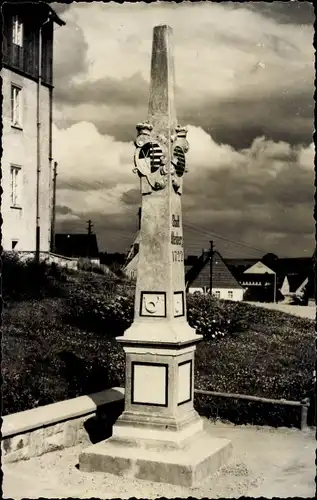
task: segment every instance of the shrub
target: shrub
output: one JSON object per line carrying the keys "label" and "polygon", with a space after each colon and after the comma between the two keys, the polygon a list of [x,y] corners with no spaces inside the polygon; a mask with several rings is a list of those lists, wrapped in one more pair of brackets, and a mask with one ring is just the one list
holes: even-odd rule
{"label": "shrub", "polygon": [[[241,314],[241,320],[249,323],[249,328],[237,336],[225,337],[220,342],[206,341],[197,346],[195,362],[196,369],[195,380],[195,388],[220,392],[252,395],[275,399],[284,399],[300,401],[306,396],[311,396],[311,384],[315,358],[313,322],[302,318],[298,318],[240,303],[233,309]],[[232,399],[198,396],[196,400],[199,412],[228,419],[236,423],[253,423],[271,425],[291,425],[299,425],[300,409]]]}
{"label": "shrub", "polygon": [[68,316],[68,320],[72,324],[81,325],[82,327],[95,332],[102,333],[111,337],[117,336],[123,334],[124,330],[128,328],[133,319],[134,302],[132,294],[128,295],[120,295],[106,292],[102,293],[98,291],[88,293],[84,291],[74,293],[70,294],[68,300],[70,312]]}
{"label": "shrub", "polygon": [[70,326],[64,326],[60,313],[66,302],[59,298],[60,304],[56,304],[54,300],[46,300],[40,306],[36,300],[17,304],[14,308],[10,308],[5,311],[4,317],[3,360],[2,365],[3,385],[2,389],[3,415],[66,399],[96,392],[118,385],[122,385],[124,378],[124,353],[122,347],[113,340],[99,337],[95,335]]}
{"label": "shrub", "polygon": [[[63,285],[67,298],[48,298],[12,304],[3,314],[3,396],[4,414],[20,411],[40,405],[98,391],[124,382],[124,353],[122,347],[113,338],[122,335],[133,319],[134,289],[129,282],[83,271],[74,273],[66,272],[58,277],[58,269],[53,269],[54,279],[61,283],[62,275],[68,278]],[[241,303],[222,301],[207,296],[188,296],[188,321],[205,338],[197,347],[195,362],[195,388],[223,392],[248,394],[277,399],[301,400],[311,389],[310,383],[315,361],[313,321]],[[197,396],[194,401],[200,414],[228,419],[237,423],[297,425],[300,412],[287,407],[201,396]]]}
{"label": "shrub", "polygon": [[235,399],[220,397],[213,397],[201,395],[195,395],[195,405],[198,410],[200,415],[209,418],[225,420],[232,422],[238,425],[252,424],[253,425],[268,425],[274,427],[284,426],[289,427],[300,427],[301,417],[301,410],[297,407],[283,406],[278,404],[274,404],[246,401]]}
{"label": "shrub", "polygon": [[234,303],[229,303],[225,301],[218,300],[210,296],[197,293],[198,294],[188,294],[187,299],[187,318],[190,325],[195,328],[197,333],[203,336],[205,340],[218,339],[230,334],[236,334],[244,329],[245,325],[240,319],[238,315],[233,314],[234,310]]}
{"label": "shrub", "polygon": [[46,297],[59,296],[63,294],[63,280],[60,273],[55,270],[51,271],[51,266],[45,262],[37,262],[33,260],[22,262],[16,254],[10,253],[2,253],[2,292],[5,302],[21,300],[26,300],[34,298],[40,299]]}
{"label": "shrub", "polygon": [[[71,312],[72,324],[80,324],[91,330],[100,332],[106,328],[108,332],[114,331],[116,335],[121,334],[127,329],[133,320],[134,302],[134,287],[125,285],[121,283],[117,284],[115,291],[102,290],[91,287],[86,283],[84,290],[78,291],[77,289],[69,295],[69,301]],[[200,295],[188,296],[187,307],[187,311],[188,321],[191,326],[196,329],[197,333],[203,335],[205,339],[219,339],[228,334],[235,335],[244,329],[245,325],[225,301],[219,301],[213,298]]]}

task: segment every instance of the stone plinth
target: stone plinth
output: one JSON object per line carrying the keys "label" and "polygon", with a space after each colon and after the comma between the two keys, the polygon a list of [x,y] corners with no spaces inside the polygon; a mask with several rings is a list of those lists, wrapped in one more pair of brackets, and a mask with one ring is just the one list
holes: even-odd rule
{"label": "stone plinth", "polygon": [[154,443],[150,441],[137,439],[138,440],[122,441],[111,438],[107,441],[91,446],[83,451],[79,459],[80,470],[91,472],[106,472],[120,476],[124,475],[138,479],[172,484],[190,487],[197,485],[220,468],[230,457],[232,446],[229,440],[214,438],[202,430],[178,447],[170,447],[160,442]]}

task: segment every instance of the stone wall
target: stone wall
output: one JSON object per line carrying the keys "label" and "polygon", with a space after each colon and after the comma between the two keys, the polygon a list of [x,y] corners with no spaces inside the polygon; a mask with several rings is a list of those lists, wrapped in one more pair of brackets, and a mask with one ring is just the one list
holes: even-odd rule
{"label": "stone wall", "polygon": [[68,447],[74,446],[78,444],[92,444],[84,427],[84,423],[92,416],[90,415],[86,416],[34,430],[3,439],[1,445],[2,459],[4,463],[14,462],[27,459],[45,454],[45,453]]}
{"label": "stone wall", "polygon": [[6,416],[3,417],[1,449],[3,463],[15,462],[42,455],[49,452],[81,444],[85,446],[111,436],[111,426],[122,411],[124,389],[120,388],[114,388],[102,392],[65,401]]}

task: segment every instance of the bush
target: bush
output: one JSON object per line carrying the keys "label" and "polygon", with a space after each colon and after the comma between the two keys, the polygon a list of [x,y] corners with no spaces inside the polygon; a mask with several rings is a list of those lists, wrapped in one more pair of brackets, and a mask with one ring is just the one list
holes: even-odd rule
{"label": "bush", "polygon": [[[243,330],[239,334],[223,338],[220,342],[206,341],[197,346],[195,362],[196,367],[195,388],[220,392],[253,395],[267,398],[300,401],[309,394],[315,361],[314,334],[312,321],[244,304],[228,304],[230,312],[239,316]],[[197,399],[197,409],[201,412],[228,419],[236,423],[250,423],[275,425],[298,425],[300,421],[300,409],[224,398],[200,396]]]}
{"label": "bush", "polygon": [[198,410],[200,415],[208,418],[226,420],[239,425],[244,425],[248,424],[255,425],[268,425],[274,427],[284,426],[287,427],[300,427],[301,419],[301,409],[297,407],[283,406],[281,405],[247,401],[229,398],[204,396],[199,394],[195,396],[195,406]]}
{"label": "bush", "polygon": [[[133,320],[134,306],[134,286],[129,287],[122,284],[118,284],[115,291],[111,290],[104,290],[88,288],[88,284],[86,283],[85,289],[78,291],[77,289],[69,295],[69,302],[73,324],[80,324],[93,331],[101,331],[107,328],[107,332],[113,331],[120,335],[129,327]],[[211,297],[198,294],[188,296],[187,303],[187,311],[188,321],[191,326],[196,329],[197,333],[203,335],[206,340],[219,339],[226,335],[235,335],[245,328],[245,324],[239,317],[234,314],[234,308],[224,301],[220,301]]]}
{"label": "bush", "polygon": [[38,263],[34,260],[30,260],[22,262],[16,254],[2,253],[2,292],[5,303],[12,301],[25,300],[37,298],[60,296],[63,295],[63,284],[62,274],[51,268],[51,266],[45,262]]}
{"label": "bush", "polygon": [[3,357],[2,368],[3,382],[2,391],[3,411],[4,415],[40,406],[62,400],[96,392],[118,385],[122,385],[124,378],[124,353],[122,347],[113,340],[100,337],[63,324],[61,314],[66,302],[59,298],[59,303],[48,299],[39,305],[37,301],[31,301],[19,304],[6,310],[4,323],[5,333],[3,340]]}
{"label": "bush", "polygon": [[69,310],[68,321],[74,325],[81,325],[83,328],[112,337],[120,335],[129,327],[133,320],[134,302],[132,294],[128,295],[120,295],[109,292],[101,293],[97,291],[92,292],[80,291],[81,292],[71,293],[68,298]]}
{"label": "bush", "polygon": [[237,334],[245,328],[244,324],[237,315],[233,314],[234,308],[234,303],[229,303],[225,301],[218,300],[208,295],[198,294],[188,294],[187,299],[187,318],[190,325],[195,328],[197,333],[203,336],[205,340],[218,339],[231,334]]}
{"label": "bush", "polygon": [[[48,403],[95,392],[124,383],[124,351],[114,338],[124,333],[133,320],[134,298],[134,287],[125,281],[87,272],[66,272],[52,269],[53,279],[62,284],[67,298],[40,298],[12,304],[3,315],[4,334],[3,339],[3,397],[4,415]],[[255,395],[276,399],[283,398],[300,401],[311,389],[311,380],[315,359],[313,321],[241,303],[223,301],[200,295],[188,295],[188,322],[205,338],[197,347],[195,362],[195,388],[223,392]],[[194,400],[200,414],[227,419],[237,423],[250,423],[275,425],[297,425],[300,411],[293,408],[221,398],[198,396]],[[62,283],[62,276],[68,280]]]}

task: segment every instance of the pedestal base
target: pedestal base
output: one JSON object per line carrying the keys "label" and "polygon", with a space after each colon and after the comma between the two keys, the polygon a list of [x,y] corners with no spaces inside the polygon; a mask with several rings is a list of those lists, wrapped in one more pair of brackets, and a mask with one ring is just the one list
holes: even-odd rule
{"label": "pedestal base", "polygon": [[230,440],[214,438],[203,430],[193,436],[177,449],[164,446],[162,442],[154,446],[153,441],[141,440],[126,442],[121,442],[119,438],[112,438],[89,447],[80,454],[79,461],[80,470],[91,472],[102,472],[144,480],[159,482],[191,487],[196,485],[215,472],[226,463],[231,454],[232,446]]}

